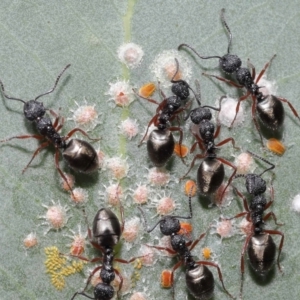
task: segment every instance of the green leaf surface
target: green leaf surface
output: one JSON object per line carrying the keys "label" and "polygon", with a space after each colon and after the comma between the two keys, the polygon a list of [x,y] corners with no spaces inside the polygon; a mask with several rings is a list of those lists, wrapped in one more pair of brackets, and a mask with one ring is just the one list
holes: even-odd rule
{"label": "green leaf surface", "polygon": [[[128,117],[138,120],[140,133],[154,115],[156,106],[138,98],[127,108],[114,107],[108,96],[109,84],[119,80],[128,80],[132,86],[138,88],[144,83],[156,79],[148,67],[162,50],[175,49],[180,43],[187,42],[204,55],[223,55],[227,51],[228,37],[220,21],[220,9],[226,7],[226,18],[233,35],[231,52],[239,55],[245,65],[249,57],[259,71],[274,53],[278,55],[267,72],[269,79],[276,80],[279,95],[288,99],[299,113],[300,76],[299,67],[300,56],[299,45],[300,14],[297,1],[286,3],[282,1],[202,1],[195,0],[135,1],[14,1],[2,0],[0,14],[0,77],[9,96],[31,99],[52,87],[56,77],[65,65],[72,64],[63,76],[54,93],[41,99],[47,107],[59,112],[66,120],[62,135],[74,128],[71,110],[78,108],[74,102],[94,104],[99,113],[101,123],[89,134],[94,137],[101,137],[101,141],[94,144],[95,148],[100,147],[107,157],[125,156],[130,166],[128,176],[120,181],[128,196],[123,200],[126,221],[140,214],[132,199],[132,191],[140,183],[148,184],[152,192],[145,210],[151,224],[157,221],[154,199],[163,194],[170,195],[177,201],[176,214],[186,215],[188,211],[187,198],[183,192],[183,182],[177,181],[187,170],[178,157],[174,157],[168,167],[171,174],[171,182],[164,188],[150,186],[147,176],[151,163],[148,159],[145,145],[137,148],[141,135],[129,141],[120,135],[119,123]],[[93,265],[86,266],[84,272],[66,278],[66,288],[58,292],[51,284],[49,276],[45,272],[45,247],[57,246],[62,253],[69,253],[70,230],[77,231],[80,224],[84,233],[86,227],[81,209],[72,204],[68,194],[61,190],[58,175],[54,163],[54,150],[51,146],[40,153],[25,173],[21,173],[38,144],[35,140],[25,139],[1,144],[0,193],[2,204],[0,212],[1,250],[0,277],[0,299],[71,299],[73,294],[84,287],[88,269],[93,269]],[[283,137],[287,150],[283,157],[278,157],[262,149],[257,133],[251,120],[250,99],[245,106],[246,120],[243,125],[232,130],[222,129],[222,137],[233,136],[240,147],[251,150],[276,164],[274,185],[275,201],[272,209],[284,226],[277,228],[286,234],[281,260],[284,271],[283,276],[275,266],[269,277],[264,280],[254,274],[246,263],[244,290],[244,299],[299,299],[299,259],[300,243],[299,234],[300,216],[291,209],[292,198],[299,193],[300,124],[286,105],[286,114]],[[201,260],[201,247],[210,246],[215,254],[215,260],[221,265],[225,286],[234,295],[238,295],[240,279],[240,255],[244,239],[240,234],[221,241],[219,236],[209,234],[192,252]],[[228,94],[236,97],[242,93],[224,84],[207,79],[200,74],[205,71],[219,75],[217,60],[201,60],[182,50],[182,55],[192,63],[192,83],[197,77],[201,82],[201,90],[204,103],[213,105],[220,96]],[[159,256],[155,266],[140,269],[140,277],[132,291],[144,292],[148,299],[171,299],[171,290],[160,288],[159,276],[163,269],[172,268],[176,260]],[[108,170],[101,170],[98,174],[86,176],[74,173],[77,187],[87,188],[89,195],[86,210],[90,225],[97,210],[108,205],[100,195],[113,180]],[[33,124],[25,121],[21,103],[1,98],[0,104],[1,118],[1,139],[21,134],[32,134],[36,132]],[[219,208],[208,208],[208,202],[200,198],[193,198],[193,233],[196,239],[220,214]],[[47,209],[42,205],[51,205],[51,199],[69,208],[67,215],[71,218],[62,230],[45,232],[47,228],[39,217],[45,215]],[[122,43],[131,41],[140,45],[146,53],[139,68],[129,70],[118,60],[117,49]],[[140,244],[154,244],[161,235],[158,229],[150,234],[145,233],[141,225],[139,236],[129,250],[122,239],[117,256],[127,259],[139,255]],[[175,299],[186,299],[187,295],[183,269],[175,272]],[[25,250],[22,245],[23,238],[30,232],[36,232],[39,242],[37,247]],[[237,197],[230,206],[225,208],[222,213],[226,216],[233,216],[243,209]],[[219,152],[221,156],[233,162],[239,151],[235,151],[228,145]],[[228,299],[221,287],[217,273],[213,270],[216,283],[214,299]],[[134,272],[133,266],[121,264],[120,272],[129,276]],[[88,246],[85,256],[92,257],[97,255],[97,251]],[[185,128],[184,144],[191,145],[192,139]],[[244,192],[243,180],[239,179],[233,184]],[[266,228],[277,229],[271,219]],[[63,170],[70,171],[62,159],[60,164]],[[188,176],[195,177],[197,166]],[[271,174],[266,174],[264,178],[270,182]],[[165,94],[170,95],[170,89],[164,89]],[[132,294],[126,294],[123,299],[129,299]],[[89,288],[88,293],[93,296],[93,291]],[[259,164],[257,171],[264,166]]]}

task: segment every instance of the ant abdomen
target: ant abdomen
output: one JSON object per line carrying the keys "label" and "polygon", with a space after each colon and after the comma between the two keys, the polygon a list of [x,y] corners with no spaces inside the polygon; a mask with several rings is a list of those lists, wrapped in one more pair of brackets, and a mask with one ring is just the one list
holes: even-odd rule
{"label": "ant abdomen", "polygon": [[71,139],[67,144],[65,149],[64,149],[62,154],[64,159],[67,161],[69,166],[73,169],[77,171],[85,173],[89,173],[94,171],[98,169],[99,165],[99,161],[97,153],[91,144],[85,141],[77,139]]}
{"label": "ant abdomen", "polygon": [[256,109],[257,109],[257,113],[261,121],[265,126],[274,131],[277,131],[283,125],[285,113],[284,112],[284,108],[281,101],[275,96],[273,95],[267,95],[262,101],[258,101]]}
{"label": "ant abdomen", "polygon": [[199,266],[198,264],[195,268],[188,270],[187,268],[186,273],[186,283],[189,291],[193,296],[196,299],[202,300],[209,299],[212,297],[214,290],[214,278],[212,273],[205,265],[201,264]]}
{"label": "ant abdomen", "polygon": [[156,167],[163,167],[172,155],[174,150],[175,144],[174,138],[173,135],[170,130],[164,129],[166,130],[153,130],[150,134],[147,143],[147,148],[149,157],[152,162]]}
{"label": "ant abdomen", "polygon": [[262,275],[266,273],[272,268],[276,253],[276,246],[273,239],[270,235],[265,233],[260,233],[262,234],[257,234],[252,236],[249,242],[248,247],[248,255],[250,264],[256,272]]}
{"label": "ant abdomen", "polygon": [[222,183],[225,175],[225,172],[223,163],[216,159],[212,159],[208,157],[203,160],[198,169],[197,176],[197,183],[198,189],[201,194],[208,195],[215,193]]}

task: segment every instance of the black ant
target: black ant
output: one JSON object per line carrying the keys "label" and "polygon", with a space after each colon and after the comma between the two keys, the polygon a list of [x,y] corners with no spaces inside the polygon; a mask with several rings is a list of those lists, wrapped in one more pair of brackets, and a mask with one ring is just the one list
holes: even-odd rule
{"label": "black ant", "polygon": [[177,131],[180,135],[179,141],[180,151],[181,153],[181,146],[183,138],[183,133],[181,128],[179,127],[170,126],[170,122],[189,105],[189,103],[182,107],[183,102],[189,97],[189,89],[192,90],[186,81],[182,80],[174,80],[178,72],[179,68],[178,60],[175,58],[177,69],[171,80],[172,84],[172,91],[174,95],[166,97],[162,91],[160,91],[163,97],[163,101],[160,103],[153,99],[143,97],[134,91],[138,96],[148,101],[157,105],[156,114],[152,118],[148,124],[146,132],[139,145],[140,146],[146,137],[150,126],[153,124],[158,129],[153,130],[150,134],[147,141],[147,148],[150,159],[156,167],[161,167],[165,165],[174,152],[175,142],[172,132]]}
{"label": "black ant", "polygon": [[[115,214],[109,208],[101,208],[94,217],[92,230],[92,232],[88,225],[88,238],[93,247],[99,250],[103,253],[103,257],[97,257],[91,260],[81,256],[73,256],[85,261],[92,262],[102,261],[102,265],[95,268],[89,276],[85,287],[83,291],[77,292],[73,295],[72,300],[78,295],[82,295],[90,299],[99,300],[109,300],[113,298],[114,294],[114,289],[111,284],[117,274],[120,280],[118,292],[121,290],[123,283],[123,278],[117,269],[113,268],[113,262],[116,261],[123,263],[130,263],[139,258],[143,257],[145,256],[135,257],[127,261],[119,258],[114,258],[113,248],[118,244],[124,228],[124,215],[123,206],[120,204],[121,224]],[[102,282],[97,284],[94,289],[94,298],[85,293],[93,277],[100,270],[99,276]],[[87,218],[85,212],[84,213],[87,222]]]}
{"label": "black ant", "polygon": [[284,241],[284,235],[282,232],[275,230],[267,230],[263,228],[266,220],[272,217],[274,220],[276,225],[284,225],[276,222],[278,221],[274,213],[270,212],[263,216],[265,210],[269,208],[273,204],[274,198],[273,186],[271,189],[271,199],[268,203],[264,195],[266,188],[266,181],[261,176],[266,172],[275,168],[275,165],[263,158],[247,150],[248,153],[257,158],[270,165],[270,167],[266,169],[260,174],[238,174],[234,178],[243,177],[246,179],[245,185],[248,192],[254,198],[251,198],[248,205],[247,199],[235,188],[236,193],[243,201],[245,211],[236,215],[230,219],[246,216],[247,221],[251,223],[251,231],[247,236],[242,249],[241,258],[241,276],[240,297],[242,297],[244,270],[244,259],[245,253],[247,250],[250,264],[257,273],[264,276],[271,268],[275,259],[276,251],[276,246],[271,236],[272,235],[280,235],[281,238],[278,250],[277,264],[281,273],[282,271],[279,261]]}
{"label": "black ant", "polygon": [[216,78],[238,88],[246,88],[247,93],[238,99],[235,116],[231,124],[232,127],[240,107],[240,102],[247,99],[250,94],[252,98],[252,119],[260,136],[261,142],[263,145],[263,140],[260,128],[256,118],[256,113],[257,113],[261,121],[265,126],[274,131],[279,130],[283,123],[284,119],[284,110],[282,102],[287,103],[295,116],[300,120],[298,113],[289,101],[284,98],[272,95],[264,95],[260,90],[261,86],[256,85],[262,77],[276,55],[274,55],[268,63],[266,63],[264,67],[255,80],[256,74],[254,66],[248,61],[248,66],[252,71],[252,75],[249,69],[241,67],[242,63],[240,58],[236,55],[230,54],[230,48],[232,40],[232,34],[225,20],[224,15],[225,9],[221,9],[221,20],[229,35],[229,42],[227,52],[224,56],[202,56],[197,53],[196,50],[187,44],[183,44],[179,45],[178,50],[185,46],[192,50],[196,55],[202,59],[218,58],[220,67],[225,73],[234,74],[238,83],[232,81],[222,77],[203,73],[203,75]]}
{"label": "black ant", "polygon": [[170,236],[172,249],[163,247],[147,245],[148,246],[160,250],[168,251],[171,254],[177,254],[181,260],[172,268],[171,277],[171,283],[173,296],[173,300],[175,298],[174,283],[174,272],[182,265],[184,265],[186,269],[185,274],[186,284],[189,291],[196,299],[208,299],[212,297],[214,289],[214,278],[212,273],[207,266],[211,266],[217,268],[219,279],[224,290],[230,298],[234,298],[227,290],[224,285],[222,273],[218,264],[206,261],[194,261],[191,251],[207,233],[202,233],[199,238],[192,242],[190,241],[187,242],[183,234],[179,234],[181,227],[179,219],[191,219],[192,217],[191,196],[189,196],[189,209],[190,213],[189,216],[165,216],[155,224],[152,228],[148,228],[148,224],[143,210],[139,207],[140,210],[144,219],[144,225],[145,229],[148,233],[152,232],[159,224],[161,233],[166,236]]}
{"label": "black ant", "polygon": [[218,147],[230,142],[231,142],[235,149],[240,149],[235,146],[235,140],[232,138],[228,138],[215,145],[214,141],[220,133],[221,127],[218,120],[217,128],[215,131],[215,125],[211,122],[212,116],[210,109],[220,111],[220,108],[217,108],[209,106],[201,106],[201,98],[199,81],[198,84],[198,88],[196,100],[197,100],[199,106],[191,111],[186,118],[190,117],[193,123],[199,126],[199,135],[194,134],[196,141],[191,148],[190,153],[193,153],[197,144],[204,154],[196,154],[188,171],[181,179],[187,176],[187,175],[194,166],[196,160],[205,158],[200,165],[197,172],[197,182],[199,193],[206,195],[210,195],[216,192],[220,187],[223,182],[225,175],[224,164],[228,165],[234,170],[225,188],[222,190],[221,200],[225,192],[232,180],[236,172],[237,168],[230,162],[223,158],[217,157],[217,153]]}
{"label": "black ant", "polygon": [[[0,82],[2,93],[6,99],[21,101],[24,105],[23,111],[25,118],[30,121],[34,122],[39,133],[39,135],[35,134],[14,136],[0,141],[1,142],[5,142],[14,139],[21,139],[34,138],[41,141],[45,141],[35,150],[31,159],[21,173],[24,173],[38,153],[43,149],[47,147],[51,144],[53,144],[55,148],[55,166],[61,176],[67,184],[70,187],[67,179],[59,167],[59,150],[62,150],[63,157],[68,163],[71,168],[77,171],[87,173],[95,171],[98,167],[99,163],[97,154],[92,145],[85,141],[77,139],[72,139],[67,143],[66,141],[78,131],[91,140],[98,141],[99,139],[91,139],[86,132],[79,128],[75,128],[69,132],[66,136],[61,136],[58,132],[63,126],[64,122],[64,118],[62,118],[53,111],[44,107],[43,103],[36,101],[41,97],[51,93],[55,90],[59,80],[63,74],[70,66],[69,63],[60,73],[57,78],[53,87],[48,91],[39,95],[33,100],[25,101],[21,99],[8,96],[5,92],[4,85],[0,79]],[[55,117],[53,124],[50,118],[45,116],[47,109],[51,115]]]}

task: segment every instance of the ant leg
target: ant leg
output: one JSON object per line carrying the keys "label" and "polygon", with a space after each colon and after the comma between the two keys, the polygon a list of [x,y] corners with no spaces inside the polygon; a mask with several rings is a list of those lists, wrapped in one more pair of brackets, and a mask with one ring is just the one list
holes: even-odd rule
{"label": "ant leg", "polygon": [[195,262],[197,263],[195,264],[202,265],[200,264],[210,266],[217,268],[219,279],[221,282],[223,288],[226,293],[230,298],[235,299],[228,291],[225,287],[224,285],[222,273],[218,264],[212,262],[202,261],[197,261],[199,262]]}
{"label": "ant leg", "polygon": [[154,248],[158,250],[166,251],[171,254],[175,255],[177,252],[169,248],[165,247],[156,246],[145,244],[147,247]]}
{"label": "ant leg", "polygon": [[35,152],[33,154],[31,159],[24,169],[22,170],[22,174],[24,174],[24,173],[27,169],[33,160],[40,151],[44,148],[48,147],[50,143],[51,142],[47,141],[43,143],[35,150]]}
{"label": "ant leg", "polygon": [[199,236],[199,238],[194,241],[193,242],[189,250],[192,251],[193,249],[201,240],[207,233],[207,232],[203,233]]}
{"label": "ant leg", "polygon": [[234,148],[238,150],[242,149],[240,147],[236,147],[235,144],[235,140],[232,138],[228,138],[218,143],[216,146],[217,147],[221,146],[229,142],[231,142],[233,147]]}
{"label": "ant leg", "polygon": [[162,104],[153,99],[144,97],[139,94],[135,89],[132,89],[133,91],[136,95],[137,96],[140,98],[141,98],[150,102],[157,105],[158,105]]}
{"label": "ant leg", "polygon": [[284,241],[284,234],[282,232],[275,230],[265,230],[262,232],[268,233],[273,235],[277,234],[275,235],[281,235],[280,246],[279,244],[278,252],[277,263],[279,270],[282,273],[283,272],[279,262],[280,256],[282,249]]}
{"label": "ant leg", "polygon": [[238,102],[236,108],[236,113],[232,122],[231,123],[230,127],[231,129],[236,119],[237,115],[239,111],[240,105],[241,102],[247,99],[250,94],[250,92],[247,92],[247,93],[238,99]]}
{"label": "ant leg", "polygon": [[44,136],[40,135],[33,134],[31,135],[27,135],[15,136],[2,140],[0,140],[0,143],[9,141],[13,139],[21,139],[34,138],[39,140],[43,140],[45,139]]}
{"label": "ant leg", "polygon": [[277,222],[277,218],[275,214],[273,213],[275,212],[270,212],[266,214],[263,219],[265,221],[271,217],[274,219],[275,224],[281,226],[285,224],[283,223],[279,223]]}
{"label": "ant leg", "polygon": [[290,102],[286,99],[281,97],[273,96],[274,97],[275,97],[279,100],[283,102],[288,104],[289,107],[292,111],[295,116],[299,119],[300,119],[300,118],[296,110]]}
{"label": "ant leg", "polygon": [[59,166],[59,155],[60,153],[58,149],[56,147],[55,156],[55,166],[60,175],[66,183],[68,186],[70,190],[72,197],[76,198],[75,197],[75,196],[70,185],[69,184],[69,183],[66,177],[62,171]]}
{"label": "ant leg", "polygon": [[[256,85],[261,78],[271,63],[276,56],[276,54],[274,54],[270,60],[271,61],[267,62],[262,70],[259,74],[256,80],[255,81]],[[254,77],[253,78],[254,80]]]}
{"label": "ant leg", "polygon": [[64,138],[66,140],[70,138],[71,136],[77,132],[79,132],[83,134],[85,136],[90,140],[94,141],[98,141],[101,139],[99,138],[92,138],[83,130],[79,128],[75,128],[69,132]]}
{"label": "ant leg", "polygon": [[187,165],[184,160],[184,158],[182,154],[182,146],[181,148],[183,137],[183,132],[181,128],[179,127],[169,127],[168,129],[171,131],[178,131],[180,135],[179,141],[178,145],[179,144],[180,153],[180,157],[182,161],[185,165]]}
{"label": "ant leg", "polygon": [[234,169],[234,170],[228,181],[228,182],[222,193],[221,198],[221,202],[222,200],[224,195],[226,191],[226,190],[232,181],[237,171],[237,170],[236,166],[235,166],[228,161],[222,158],[217,157],[215,158],[224,164],[228,165],[229,166]]}
{"label": "ant leg", "polygon": [[248,247],[249,242],[252,236],[252,234],[248,235],[243,246],[241,254],[241,264],[240,268],[241,274],[241,278],[240,293],[240,297],[242,300],[243,287],[244,277],[245,265],[244,267],[245,261],[244,263],[245,252]]}
{"label": "ant leg", "polygon": [[140,147],[147,135],[149,130],[149,127],[153,124],[155,124],[158,118],[158,114],[156,114],[150,121],[148,124],[146,131],[142,139],[138,145],[138,147]]}
{"label": "ant leg", "polygon": [[185,175],[179,179],[180,181],[184,179],[188,174],[194,166],[195,162],[197,159],[201,159],[206,157],[206,154],[196,154],[194,158],[189,169]]}
{"label": "ant leg", "polygon": [[96,267],[89,276],[89,277],[86,284],[85,288],[80,292],[76,292],[71,299],[72,300],[77,296],[75,295],[82,295],[90,299],[94,299],[95,298],[91,298],[89,295],[85,294],[86,289],[87,289],[94,274],[102,268],[102,266],[98,267]]}
{"label": "ant leg", "polygon": [[177,269],[182,265],[182,261],[179,261],[179,263],[178,261],[172,269],[171,275],[170,282],[172,289],[172,296],[173,300],[175,299],[175,294],[174,279],[174,273],[176,270]]}
{"label": "ant leg", "polygon": [[255,97],[252,94],[252,101],[253,99],[252,106],[252,119],[259,134],[262,145],[264,147],[263,139],[260,129],[256,116],[256,101],[257,101]]}
{"label": "ant leg", "polygon": [[205,73],[203,73],[201,74],[207,77],[212,77],[224,82],[237,88],[243,88],[244,86],[238,84],[232,81],[225,78],[214,75],[209,74]]}

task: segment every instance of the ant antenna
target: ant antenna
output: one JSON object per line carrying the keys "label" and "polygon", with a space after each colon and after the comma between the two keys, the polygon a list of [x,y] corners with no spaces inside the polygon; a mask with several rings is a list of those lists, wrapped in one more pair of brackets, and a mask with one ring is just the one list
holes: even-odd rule
{"label": "ant antenna", "polygon": [[271,170],[275,168],[275,165],[267,160],[263,158],[248,150],[247,151],[248,153],[257,158],[263,161],[271,166],[272,167],[270,167],[266,169],[260,174],[258,175],[261,176],[266,172]]}
{"label": "ant antenna", "polygon": [[180,44],[177,49],[178,49],[179,52],[180,48],[185,47],[186,47],[193,51],[198,57],[202,59],[206,59],[215,58],[222,59],[222,57],[218,56],[201,56],[194,48],[187,44],[183,43],[184,44]]}
{"label": "ant antenna", "polygon": [[223,24],[227,30],[229,34],[229,42],[227,52],[229,55],[230,51],[230,47],[232,42],[232,34],[227,23],[226,23],[224,15],[225,11],[225,9],[224,7],[221,11],[221,20]]}
{"label": "ant antenna", "polygon": [[186,217],[184,216],[166,216],[159,220],[153,227],[149,229],[148,223],[144,212],[141,207],[138,207],[143,217],[144,221],[144,225],[145,231],[147,231],[149,233],[153,231],[157,226],[158,225],[168,217],[171,218],[176,219],[180,218],[181,219],[191,219],[193,215],[192,210],[191,201],[191,197],[192,189],[194,188],[191,188],[189,195],[189,205],[190,215]]}
{"label": "ant antenna", "polygon": [[[187,82],[181,79],[177,80],[174,80],[174,79],[179,71],[179,63],[177,58],[175,58],[176,66],[176,71],[173,76],[171,80],[171,83],[184,82],[187,86],[193,93],[199,105],[200,105],[198,100],[198,96],[200,96],[200,92],[199,95],[195,93],[195,92],[190,86]],[[200,88],[200,83],[199,86]]]}
{"label": "ant antenna", "polygon": [[171,79],[172,84],[173,83],[176,83],[178,81],[173,79],[175,78],[175,77],[179,71],[179,63],[177,59],[178,58],[175,58],[176,66],[176,71]]}
{"label": "ant antenna", "polygon": [[64,67],[64,68],[60,73],[57,78],[53,87],[53,89],[52,87],[49,91],[39,95],[40,96],[38,96],[33,100],[35,101],[41,97],[48,94],[52,93],[55,89],[61,77],[66,70],[67,69],[72,65],[70,64],[68,64],[68,65]]}
{"label": "ant antenna", "polygon": [[[45,95],[52,93],[55,89],[61,76],[62,76],[66,69],[70,67],[71,65],[72,64],[68,64],[61,72],[58,76],[52,89],[47,92],[40,95],[35,98],[34,101],[35,101],[39,98]],[[14,100],[19,101],[25,104],[27,102],[23,100],[18,98],[8,96],[5,92],[5,89],[3,84],[1,80],[0,79],[0,84],[4,97],[10,100]]]}
{"label": "ant antenna", "polygon": [[8,96],[5,92],[4,86],[1,80],[0,79],[0,83],[2,91],[2,92],[5,98],[12,100],[16,100],[21,102],[25,104],[26,103],[25,101],[21,99]]}
{"label": "ant antenna", "polygon": [[197,95],[196,93],[195,96],[197,102],[200,108],[201,104],[201,91],[199,79],[198,81],[196,78],[195,83]]}

